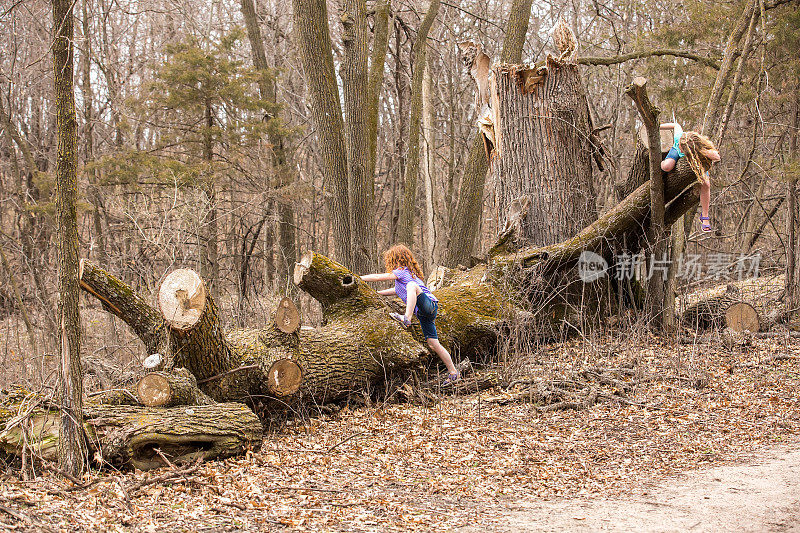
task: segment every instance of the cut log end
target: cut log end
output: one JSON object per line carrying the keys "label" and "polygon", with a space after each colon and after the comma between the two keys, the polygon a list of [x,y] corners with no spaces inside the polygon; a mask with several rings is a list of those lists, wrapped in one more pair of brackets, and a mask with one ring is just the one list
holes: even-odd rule
{"label": "cut log end", "polygon": [[759,315],[755,308],[751,305],[745,302],[738,302],[730,305],[725,312],[725,323],[727,327],[734,331],[740,332],[747,331],[755,333],[759,331],[760,327]]}
{"label": "cut log end", "polygon": [[281,331],[285,333],[293,333],[299,328],[301,319],[299,311],[293,301],[290,298],[286,297],[281,300],[278,306],[275,317],[275,326]]}
{"label": "cut log end", "polygon": [[291,395],[298,391],[302,382],[302,369],[297,363],[289,359],[283,359],[274,363],[269,369],[268,374],[267,388],[270,393],[280,397]]}
{"label": "cut log end", "polygon": [[138,384],[137,391],[139,399],[143,405],[150,407],[156,407],[163,406],[169,403],[172,393],[168,380],[165,376],[155,373],[151,373],[142,378]]}
{"label": "cut log end", "polygon": [[160,311],[170,327],[179,330],[190,330],[199,322],[204,310],[206,301],[206,290],[204,282],[196,272],[190,269],[179,269],[170,273],[164,280],[159,288],[158,301]]}
{"label": "cut log end", "polygon": [[137,385],[137,392],[140,402],[147,407],[166,407],[180,405],[195,405],[199,403],[204,403],[205,397],[198,389],[196,380],[190,372],[182,367],[170,372],[152,372],[143,377]]}

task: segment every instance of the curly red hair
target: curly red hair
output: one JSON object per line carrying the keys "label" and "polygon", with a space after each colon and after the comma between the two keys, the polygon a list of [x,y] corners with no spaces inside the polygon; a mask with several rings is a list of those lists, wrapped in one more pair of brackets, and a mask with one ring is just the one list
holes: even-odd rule
{"label": "curly red hair", "polygon": [[388,249],[384,254],[384,260],[387,272],[403,267],[408,268],[411,273],[421,279],[423,279],[423,274],[421,268],[410,249],[403,244],[397,244]]}

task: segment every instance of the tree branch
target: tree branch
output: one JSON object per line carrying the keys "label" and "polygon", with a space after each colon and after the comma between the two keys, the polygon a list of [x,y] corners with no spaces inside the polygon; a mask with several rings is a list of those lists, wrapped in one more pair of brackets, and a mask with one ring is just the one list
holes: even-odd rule
{"label": "tree branch", "polygon": [[648,50],[642,50],[616,56],[606,57],[582,57],[577,60],[578,64],[591,65],[603,65],[608,66],[625,62],[632,60],[656,56],[667,56],[680,57],[693,60],[710,67],[716,70],[720,69],[719,61],[709,57],[705,57],[688,51],[676,49],[652,49]]}

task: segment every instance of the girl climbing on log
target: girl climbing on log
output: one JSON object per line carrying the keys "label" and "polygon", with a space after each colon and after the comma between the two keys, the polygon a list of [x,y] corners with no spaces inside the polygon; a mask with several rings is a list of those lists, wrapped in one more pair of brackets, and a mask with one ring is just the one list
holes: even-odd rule
{"label": "girl climbing on log", "polygon": [[692,169],[697,176],[701,187],[700,192],[701,215],[700,219],[702,231],[707,232],[711,231],[709,211],[710,201],[710,179],[708,171],[714,163],[720,161],[720,154],[710,139],[694,131],[683,131],[678,124],[673,122],[661,124],[659,129],[674,129],[674,144],[661,164],[662,170],[666,172],[673,170],[679,158],[686,157]]}
{"label": "girl climbing on log", "polygon": [[405,327],[410,327],[412,317],[416,313],[428,345],[438,356],[447,368],[448,374],[442,384],[451,385],[460,379],[460,374],[456,368],[449,353],[439,342],[435,324],[435,320],[438,310],[438,300],[424,284],[421,279],[423,275],[420,267],[409,248],[401,244],[392,247],[384,253],[384,260],[387,272],[361,276],[362,280],[369,282],[374,281],[395,281],[395,287],[378,291],[380,295],[396,295],[407,304],[404,316],[398,313],[389,313]]}

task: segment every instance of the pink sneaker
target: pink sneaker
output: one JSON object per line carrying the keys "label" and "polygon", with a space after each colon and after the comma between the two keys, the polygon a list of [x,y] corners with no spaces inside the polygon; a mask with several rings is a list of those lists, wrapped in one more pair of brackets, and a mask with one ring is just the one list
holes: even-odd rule
{"label": "pink sneaker", "polygon": [[410,326],[411,324],[410,320],[407,320],[404,315],[398,314],[400,313],[391,312],[390,314],[391,318],[392,318],[400,322],[406,328]]}

